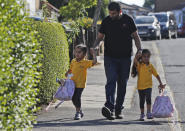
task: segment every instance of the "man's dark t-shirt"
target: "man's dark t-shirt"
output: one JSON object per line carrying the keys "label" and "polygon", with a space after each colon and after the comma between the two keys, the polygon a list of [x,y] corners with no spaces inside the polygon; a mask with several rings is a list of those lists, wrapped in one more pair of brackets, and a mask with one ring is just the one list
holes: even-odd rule
{"label": "man's dark t-shirt", "polygon": [[99,30],[100,33],[105,34],[104,47],[104,55],[107,56],[115,58],[120,58],[129,57],[131,56],[132,48],[132,39],[131,34],[137,30],[137,29],[133,20],[131,17],[125,14],[123,14],[119,19],[115,20],[113,20],[108,16],[103,20],[101,26]]}

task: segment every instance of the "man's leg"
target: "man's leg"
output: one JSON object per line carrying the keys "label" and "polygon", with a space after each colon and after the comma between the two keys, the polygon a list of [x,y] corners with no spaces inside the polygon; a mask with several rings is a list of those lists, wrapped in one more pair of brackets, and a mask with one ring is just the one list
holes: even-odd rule
{"label": "man's leg", "polygon": [[115,96],[116,83],[117,79],[117,67],[116,60],[113,59],[115,58],[105,57],[104,60],[105,72],[107,80],[105,87],[106,97],[106,99],[105,106],[111,110],[112,111],[114,110]]}
{"label": "man's leg", "polygon": [[104,57],[104,62],[105,72],[107,80],[105,87],[106,98],[105,107],[102,108],[102,112],[103,116],[104,116],[111,120],[112,119],[114,119],[110,116],[112,115],[111,112],[113,112],[114,108],[115,98],[115,92],[117,77],[117,66],[116,62],[117,63],[115,59],[113,58],[108,57]]}
{"label": "man's leg", "polygon": [[123,117],[119,116],[121,113],[122,108],[123,110],[123,103],[125,98],[126,90],[127,82],[129,77],[130,69],[131,62],[131,58],[123,58],[125,59],[120,59],[120,62],[118,72],[117,90],[116,106],[115,107],[115,114],[118,119],[120,119]]}

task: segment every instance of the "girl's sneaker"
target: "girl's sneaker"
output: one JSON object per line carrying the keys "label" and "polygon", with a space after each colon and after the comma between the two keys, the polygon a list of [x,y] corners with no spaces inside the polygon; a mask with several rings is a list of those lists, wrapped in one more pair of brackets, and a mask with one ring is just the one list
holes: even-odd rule
{"label": "girl's sneaker", "polygon": [[144,116],[144,114],[140,114],[140,119],[138,120],[143,121],[144,121],[145,114]]}
{"label": "girl's sneaker", "polygon": [[80,120],[84,115],[82,111],[78,112],[76,112],[74,119],[75,120]]}
{"label": "girl's sneaker", "polygon": [[84,116],[84,112],[83,114],[82,109],[80,112],[81,118]]}
{"label": "girl's sneaker", "polygon": [[80,120],[81,118],[81,113],[80,112],[76,112],[74,119],[75,120]]}
{"label": "girl's sneaker", "polygon": [[152,113],[148,112],[150,113],[145,114],[147,115],[147,119],[153,119],[153,117]]}

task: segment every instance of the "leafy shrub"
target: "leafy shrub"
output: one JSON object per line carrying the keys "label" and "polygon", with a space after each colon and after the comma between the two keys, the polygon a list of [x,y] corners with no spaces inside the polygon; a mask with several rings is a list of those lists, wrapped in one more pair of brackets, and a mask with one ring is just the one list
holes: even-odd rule
{"label": "leafy shrub", "polygon": [[33,114],[36,110],[35,106],[38,100],[36,98],[38,90],[33,87],[37,87],[39,82],[40,76],[40,72],[38,72],[38,68],[40,68],[40,64],[39,62],[42,56],[41,54],[40,45],[35,37],[36,32],[32,30],[32,22],[26,18],[26,14],[23,12],[24,8],[23,3],[19,0],[0,0],[0,62],[1,60],[0,69],[0,130],[31,130],[32,124],[35,120],[35,116]]}
{"label": "leafy shrub", "polygon": [[48,103],[52,98],[52,97],[59,85],[56,82],[56,77],[63,78],[65,73],[68,69],[69,65],[69,52],[67,40],[64,30],[62,27],[62,25],[58,23],[37,22],[36,25],[36,29],[39,33],[40,36],[42,40],[42,48],[44,57],[42,61],[42,65],[41,70],[43,74],[39,86],[39,90],[40,90],[39,94],[40,102],[43,103]]}
{"label": "leafy shrub", "polygon": [[81,26],[87,29],[92,27],[93,19],[92,19],[88,17],[85,17],[81,19],[79,23],[81,24]]}

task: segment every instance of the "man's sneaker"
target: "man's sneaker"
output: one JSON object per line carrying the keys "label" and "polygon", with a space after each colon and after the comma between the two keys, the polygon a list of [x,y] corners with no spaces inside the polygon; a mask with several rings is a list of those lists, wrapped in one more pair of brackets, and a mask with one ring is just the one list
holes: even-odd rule
{"label": "man's sneaker", "polygon": [[123,115],[121,114],[115,114],[115,119],[123,119]]}
{"label": "man's sneaker", "polygon": [[113,114],[107,107],[103,107],[102,110],[102,115],[108,119],[110,120],[114,120]]}
{"label": "man's sneaker", "polygon": [[150,113],[145,114],[147,115],[147,119],[153,119],[153,117],[152,113],[148,112]]}
{"label": "man's sneaker", "polygon": [[118,119],[123,119],[123,114],[122,116],[121,111],[117,111],[119,112],[115,111],[115,118]]}
{"label": "man's sneaker", "polygon": [[81,113],[80,112],[76,112],[74,119],[75,120],[80,120],[81,118]]}
{"label": "man's sneaker", "polygon": [[145,114],[144,116],[144,114],[140,114],[140,119],[138,120],[143,121],[144,121]]}

